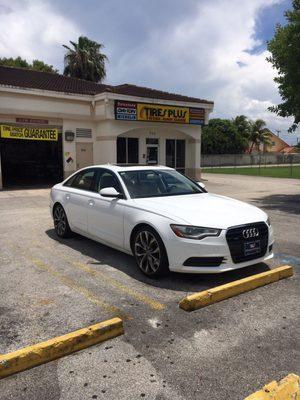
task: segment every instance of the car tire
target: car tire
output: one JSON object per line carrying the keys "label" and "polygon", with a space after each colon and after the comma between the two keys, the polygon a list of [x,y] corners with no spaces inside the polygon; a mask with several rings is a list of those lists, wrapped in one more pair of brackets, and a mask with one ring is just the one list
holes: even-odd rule
{"label": "car tire", "polygon": [[63,238],[67,238],[71,236],[72,234],[64,208],[59,204],[57,204],[54,209],[53,212],[54,228],[56,233],[58,237]]}
{"label": "car tire", "polygon": [[138,266],[143,273],[147,276],[151,278],[156,278],[164,276],[169,273],[169,266],[167,254],[164,244],[162,240],[156,231],[152,228],[148,226],[141,226],[135,233],[133,239],[133,244],[132,246],[134,255]]}

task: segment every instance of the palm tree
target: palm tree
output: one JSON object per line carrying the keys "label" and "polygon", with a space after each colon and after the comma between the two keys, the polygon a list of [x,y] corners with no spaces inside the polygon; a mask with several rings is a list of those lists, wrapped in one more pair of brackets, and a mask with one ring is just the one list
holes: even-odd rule
{"label": "palm tree", "polygon": [[265,145],[269,145],[271,143],[270,140],[270,132],[266,127],[266,123],[262,119],[258,119],[256,120],[251,122],[251,128],[249,140],[250,140],[251,144],[250,148],[249,153],[251,153],[255,145],[258,146],[261,144]]}
{"label": "palm tree", "polygon": [[72,77],[79,78],[95,82],[100,82],[106,77],[106,72],[105,63],[107,59],[106,55],[100,52],[104,45],[91,40],[84,36],[80,36],[77,43],[70,41],[72,48],[65,45],[62,46],[68,50],[64,57],[65,68],[64,69],[64,75]]}
{"label": "palm tree", "polygon": [[238,115],[240,116],[236,116],[232,121],[236,127],[237,129],[237,130],[242,137],[249,140],[251,129],[251,123],[248,118],[244,115]]}

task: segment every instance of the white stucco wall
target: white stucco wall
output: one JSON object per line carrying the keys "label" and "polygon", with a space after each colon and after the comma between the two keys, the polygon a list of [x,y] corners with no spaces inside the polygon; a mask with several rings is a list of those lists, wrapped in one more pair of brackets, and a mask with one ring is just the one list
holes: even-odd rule
{"label": "white stucco wall", "polygon": [[82,97],[78,99],[72,96],[68,99],[61,97],[40,96],[32,93],[29,91],[22,91],[19,93],[13,92],[11,93],[0,91],[0,114],[21,115],[25,116],[32,115],[36,117],[63,118],[71,117],[75,119],[89,119],[91,115],[89,98]]}

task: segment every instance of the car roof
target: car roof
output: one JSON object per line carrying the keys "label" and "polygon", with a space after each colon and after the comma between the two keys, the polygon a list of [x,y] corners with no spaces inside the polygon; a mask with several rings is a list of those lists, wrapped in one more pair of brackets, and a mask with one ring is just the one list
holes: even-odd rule
{"label": "car roof", "polygon": [[122,171],[126,171],[147,170],[164,170],[169,169],[167,170],[172,170],[172,168],[164,166],[158,165],[152,165],[154,166],[148,165],[142,165],[140,164],[132,165],[112,164],[107,163],[109,164],[93,165],[87,168],[95,167],[93,168],[104,168],[112,170],[116,172]]}

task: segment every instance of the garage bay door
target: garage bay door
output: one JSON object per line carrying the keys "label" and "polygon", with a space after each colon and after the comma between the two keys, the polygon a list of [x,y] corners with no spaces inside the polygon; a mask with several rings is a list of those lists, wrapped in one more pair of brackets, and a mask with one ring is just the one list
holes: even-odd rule
{"label": "garage bay door", "polygon": [[62,153],[62,142],[61,127],[27,127],[7,125],[1,125],[1,130],[0,147],[3,185],[4,187],[26,185],[30,186],[56,183],[62,180],[63,176]]}

